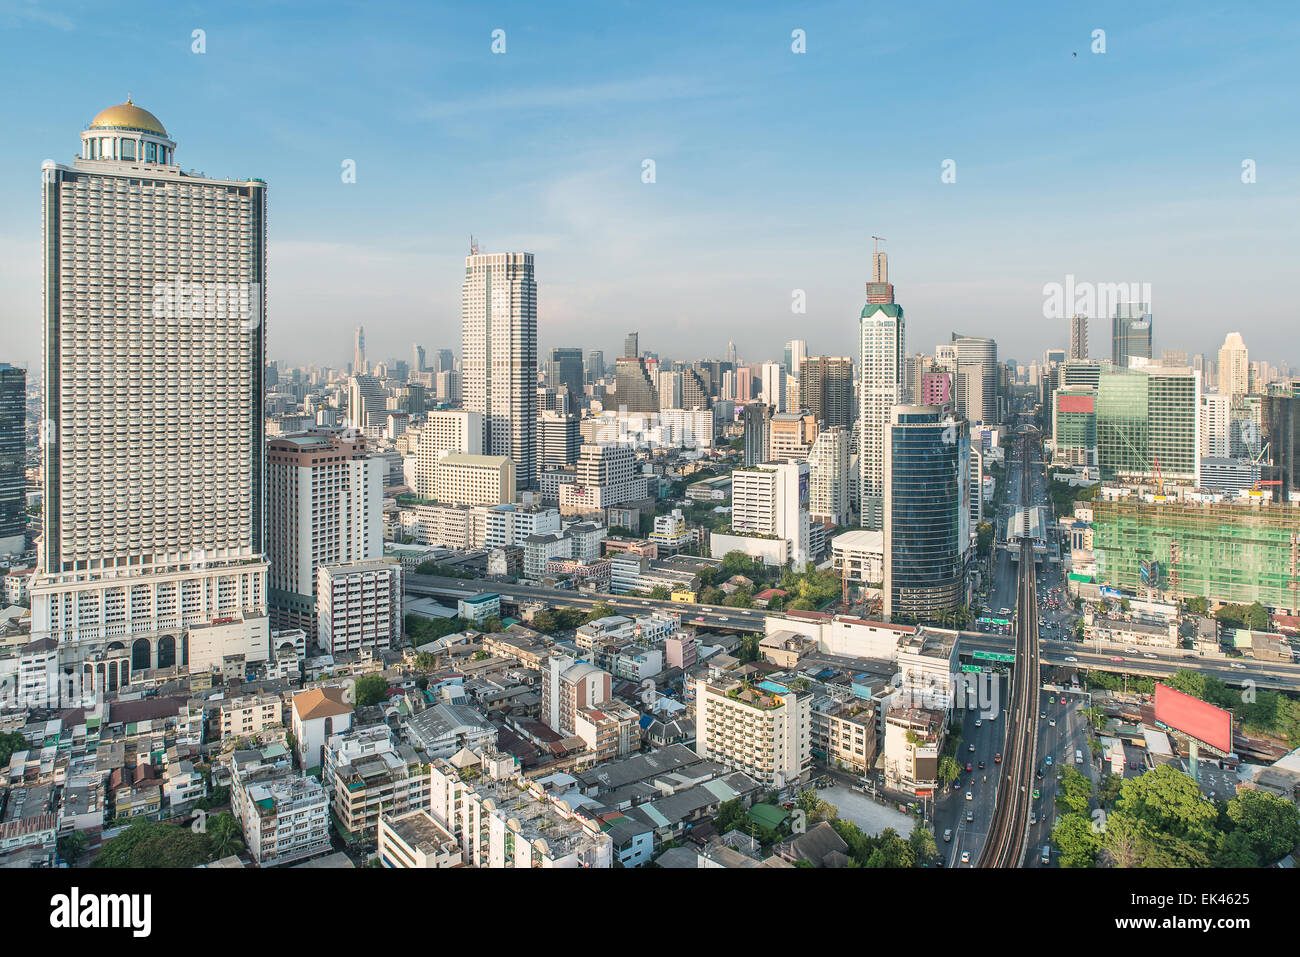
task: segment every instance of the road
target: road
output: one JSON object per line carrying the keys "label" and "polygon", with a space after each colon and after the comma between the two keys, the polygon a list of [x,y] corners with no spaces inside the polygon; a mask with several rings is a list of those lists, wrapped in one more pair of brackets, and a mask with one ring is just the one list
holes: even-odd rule
{"label": "road", "polygon": [[[998,784],[990,829],[978,859],[978,866],[984,868],[1014,868],[1020,866],[1024,851],[1029,812],[1031,808],[1036,756],[1040,665],[1038,651],[1038,605],[1032,539],[1026,538],[1020,541],[1020,564],[1015,622],[1016,644],[1016,662],[1011,674],[1012,683],[1006,718],[1006,742],[1003,749],[1002,776]],[[1037,438],[1025,433],[1019,437],[1019,454],[1022,464],[1021,503],[1032,503],[1033,486],[1030,480],[1031,450],[1037,447]]]}
{"label": "road", "polygon": [[[1028,853],[1024,866],[1041,867],[1041,851],[1050,841],[1056,818],[1055,799],[1060,786],[1060,777],[1065,767],[1074,767],[1093,781],[1095,795],[1101,783],[1097,762],[1093,759],[1088,741],[1086,709],[1087,695],[1075,692],[1040,691],[1040,712],[1036,717],[1039,731],[1038,760],[1034,778],[1041,797],[1031,803],[1031,817],[1036,823],[1029,825]],[[1074,756],[1076,751],[1080,752],[1082,763],[1075,763]],[[1048,756],[1053,760],[1051,766],[1046,763]]]}
{"label": "road", "polygon": [[411,574],[405,577],[404,591],[409,594],[451,597],[457,594],[465,596],[483,593],[499,594],[503,600],[516,603],[533,600],[555,605],[589,609],[599,603],[607,604],[624,614],[647,614],[655,611],[681,614],[683,624],[701,625],[760,633],[765,631],[765,612],[761,609],[742,609],[698,604],[686,605],[668,600],[645,599],[609,594],[592,594],[537,586],[480,579],[462,579]]}
{"label": "road", "polygon": [[[962,852],[968,852],[972,861],[978,860],[988,833],[994,810],[998,773],[1001,765],[994,759],[1003,746],[1008,683],[1003,675],[998,675],[996,702],[991,715],[985,715],[974,709],[965,709],[959,747],[955,757],[963,770],[953,786],[939,794],[934,817],[936,840],[948,867],[959,867]],[[953,833],[952,840],[946,843],[942,837],[949,828]],[[964,771],[967,762],[971,765],[971,772]],[[969,802],[964,796],[969,792],[972,796]]]}

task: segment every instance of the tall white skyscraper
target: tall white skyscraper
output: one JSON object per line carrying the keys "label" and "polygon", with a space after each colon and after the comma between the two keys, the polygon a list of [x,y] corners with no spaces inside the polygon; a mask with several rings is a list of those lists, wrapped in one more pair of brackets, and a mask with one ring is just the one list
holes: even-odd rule
{"label": "tall white skyscraper", "polygon": [[536,291],[533,254],[520,252],[479,254],[476,247],[467,258],[462,300],[462,382],[463,408],[484,414],[484,454],[506,456],[515,462],[518,489],[537,489],[538,475],[536,448],[537,396],[537,346]]}
{"label": "tall white skyscraper", "polygon": [[760,399],[763,403],[772,407],[775,412],[786,412],[786,382],[787,376],[785,367],[779,363],[769,362],[763,364]]}
{"label": "tall white skyscraper", "polygon": [[862,311],[860,321],[859,453],[860,515],[862,527],[877,531],[883,528],[884,472],[884,442],[889,425],[891,407],[903,402],[905,351],[905,321],[902,307],[894,302],[893,287],[888,281],[886,255],[878,252],[874,258],[873,281],[867,284],[867,304]]}
{"label": "tall white skyscraper", "polygon": [[785,343],[784,352],[784,366],[788,375],[798,376],[808,352],[806,340],[794,339]]}
{"label": "tall white skyscraper", "polygon": [[1218,392],[1228,397],[1230,401],[1238,399],[1248,393],[1250,384],[1248,351],[1239,332],[1232,332],[1226,336],[1225,341],[1218,354]]}
{"label": "tall white skyscraper", "polygon": [[266,184],[259,180],[225,181],[183,172],[173,159],[176,146],[155,116],[129,102],[101,111],[82,134],[82,155],[71,165],[43,164],[44,416],[51,424],[43,451],[45,494],[39,575],[32,587],[32,637],[52,637],[61,643],[62,663],[115,688],[140,669],[187,664],[189,628],[218,621],[238,637],[247,660],[267,657],[263,402],[265,359]]}

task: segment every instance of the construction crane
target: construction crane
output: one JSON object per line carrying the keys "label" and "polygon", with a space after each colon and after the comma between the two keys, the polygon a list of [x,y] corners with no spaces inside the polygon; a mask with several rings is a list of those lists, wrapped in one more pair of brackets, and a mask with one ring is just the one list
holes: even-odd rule
{"label": "construction crane", "polygon": [[873,253],[878,253],[878,243],[882,241],[888,241],[883,237],[873,235],[871,237],[875,243],[873,247]]}
{"label": "construction crane", "polygon": [[1157,488],[1157,493],[1155,497],[1155,501],[1165,501],[1166,497],[1163,491],[1163,482],[1161,469],[1158,456],[1154,456],[1154,465]]}

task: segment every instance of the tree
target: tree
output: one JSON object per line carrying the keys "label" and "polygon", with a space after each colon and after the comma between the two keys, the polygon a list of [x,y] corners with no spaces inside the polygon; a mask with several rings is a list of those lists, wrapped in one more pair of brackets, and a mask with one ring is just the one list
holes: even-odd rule
{"label": "tree", "polygon": [[[1170,764],[1156,767],[1137,778],[1127,780],[1122,785],[1116,813],[1130,816],[1151,829],[1160,838],[1152,844],[1154,850],[1168,852],[1179,858],[1206,857],[1208,864],[1208,851],[1215,846],[1220,832],[1217,827],[1218,812],[1214,805],[1203,797],[1199,787],[1191,777]],[[1188,849],[1175,845],[1181,840],[1189,843]]]}
{"label": "tree", "polygon": [[500,633],[505,629],[499,616],[494,615],[486,617],[482,623],[484,631],[488,633]]}
{"label": "tree", "polygon": [[218,859],[242,853],[244,846],[243,835],[238,821],[228,812],[222,812],[212,817],[207,823],[207,829],[212,855]]}
{"label": "tree", "polygon": [[652,588],[650,594],[650,598],[654,600],[668,600],[672,594],[667,586],[657,585]]}
{"label": "tree", "polygon": [[1060,850],[1060,866],[1068,868],[1088,868],[1095,865],[1101,845],[1100,835],[1094,830],[1091,819],[1084,813],[1070,813],[1059,818],[1052,831],[1052,840]]}
{"label": "tree", "polygon": [[1073,767],[1066,767],[1056,799],[1058,806],[1075,813],[1086,814],[1090,806],[1090,800],[1092,793],[1092,784],[1090,780]]}
{"label": "tree", "polygon": [[1195,596],[1188,599],[1186,603],[1187,610],[1190,614],[1203,616],[1208,614],[1208,600],[1203,596]]}
{"label": "tree", "polygon": [[208,836],[174,824],[144,820],[134,823],[105,844],[91,866],[97,868],[148,868],[152,867],[189,868],[213,859]]}
{"label": "tree", "polygon": [[742,799],[736,798],[721,804],[715,818],[715,827],[720,834],[724,834],[733,829],[740,829],[744,830],[747,816],[745,807]]}
{"label": "tree", "polygon": [[84,831],[74,831],[73,832],[57,839],[57,848],[59,856],[70,865],[74,866],[83,855],[86,849],[89,839]]}
{"label": "tree", "polygon": [[940,760],[938,768],[938,774],[940,782],[944,788],[948,788],[961,775],[961,768],[955,758],[949,755],[944,755]]}
{"label": "tree", "polygon": [[355,702],[358,707],[363,707],[380,703],[387,698],[388,681],[380,674],[370,674],[363,677],[356,682],[354,688]]}
{"label": "tree", "polygon": [[1242,790],[1227,803],[1226,816],[1233,826],[1233,835],[1242,834],[1255,855],[1265,864],[1273,864],[1292,851],[1300,842],[1300,813],[1295,804],[1268,792],[1253,790]]}
{"label": "tree", "polygon": [[598,602],[592,608],[586,619],[588,622],[597,620],[606,617],[617,615],[616,609],[611,605],[605,602]]}
{"label": "tree", "polygon": [[913,829],[907,841],[914,859],[914,866],[923,866],[934,859],[938,854],[938,850],[934,832],[929,828],[919,823]]}
{"label": "tree", "polygon": [[31,746],[26,739],[20,732],[2,732],[0,736],[0,766],[8,766],[14,751],[28,750]]}
{"label": "tree", "polygon": [[986,557],[991,554],[995,530],[991,523],[982,522],[977,525],[977,557]]}

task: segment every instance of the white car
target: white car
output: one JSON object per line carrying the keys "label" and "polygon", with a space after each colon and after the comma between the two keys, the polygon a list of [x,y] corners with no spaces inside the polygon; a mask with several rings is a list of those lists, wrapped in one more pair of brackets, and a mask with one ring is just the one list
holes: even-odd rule
{"label": "white car", "polygon": [[1067,656],[1064,660],[1071,663],[1077,663],[1078,660],[1077,657],[1071,656]]}
{"label": "white car", "polygon": [[978,728],[982,727],[982,720],[977,720],[974,727]]}
{"label": "white car", "polygon": [[1155,654],[1151,653],[1144,653],[1143,657],[1149,659],[1156,659],[1159,657]]}
{"label": "white car", "polygon": [[973,794],[971,791],[967,791],[964,798],[968,801],[973,801]]}

